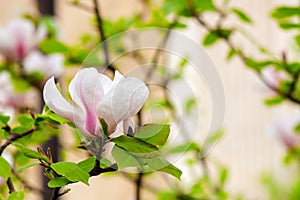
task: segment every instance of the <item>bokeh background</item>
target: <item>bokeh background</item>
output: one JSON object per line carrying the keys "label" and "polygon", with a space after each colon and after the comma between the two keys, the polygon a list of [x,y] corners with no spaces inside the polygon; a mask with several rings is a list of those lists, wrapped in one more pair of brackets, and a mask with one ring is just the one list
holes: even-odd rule
{"label": "bokeh background", "polygon": [[[226,96],[226,119],[224,124],[225,130],[223,137],[209,156],[229,168],[229,180],[226,187],[231,192],[235,194],[243,193],[247,199],[266,199],[266,193],[261,183],[263,175],[270,173],[282,181],[288,182],[293,174],[293,167],[285,167],[281,160],[286,150],[282,145],[268,134],[268,126],[275,119],[288,113],[297,113],[297,107],[288,102],[273,108],[266,107],[263,103],[263,99],[272,93],[250,70],[246,69],[240,60],[234,59],[230,62],[225,62],[227,46],[221,43],[205,49],[216,65],[223,80]],[[254,24],[246,29],[261,43],[278,54],[285,49],[290,48],[291,42],[287,33],[282,32],[274,21],[269,18],[270,12],[274,7],[283,4],[296,4],[297,0],[262,0],[243,1],[237,0],[232,0],[230,4],[243,10],[253,18]],[[133,199],[134,185],[124,177],[106,175],[92,178],[89,187],[80,183],[71,185],[72,191],[63,197],[67,200],[86,199],[92,200],[101,199]],[[81,35],[88,32],[96,32],[91,23],[91,14],[85,12],[70,4],[69,0],[56,0],[56,17],[60,34],[60,39],[69,44],[75,44]],[[129,16],[143,8],[139,0],[100,0],[101,10],[104,18],[116,19],[122,16]],[[4,25],[12,19],[17,18],[24,13],[34,14],[38,12],[35,0],[13,0],[7,1],[1,0],[0,5],[0,24]],[[188,29],[182,32],[200,45],[204,31],[192,21],[187,21]],[[163,187],[167,185],[167,179],[161,176],[156,176],[150,181],[157,186]],[[248,52],[254,51],[248,43],[238,37],[234,39]],[[36,173],[31,171],[29,181],[35,185],[41,184],[35,180]],[[149,191],[143,191],[143,199],[153,199],[154,197]],[[71,154],[69,159],[74,160],[81,158]],[[90,0],[81,0],[87,4],[91,4]],[[229,23],[237,23],[233,18]],[[33,195],[26,199],[36,199]]]}

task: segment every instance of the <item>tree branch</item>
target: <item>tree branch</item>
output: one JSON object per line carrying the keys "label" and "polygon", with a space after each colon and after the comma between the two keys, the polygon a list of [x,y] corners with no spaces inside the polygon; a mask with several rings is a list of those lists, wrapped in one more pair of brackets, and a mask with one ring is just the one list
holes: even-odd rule
{"label": "tree branch", "polygon": [[110,63],[110,60],[109,51],[106,39],[107,39],[104,33],[103,22],[100,10],[99,4],[97,0],[93,0],[94,6],[94,12],[96,16],[97,24],[98,31],[100,36],[100,40],[103,46],[103,48],[105,59],[105,66],[109,69],[114,72],[116,70],[114,66]]}
{"label": "tree branch", "polygon": [[0,148],[0,154],[1,156],[3,152],[6,148],[7,147],[13,142],[32,133],[38,129],[36,128],[29,129],[28,131],[27,131],[21,134],[17,134],[10,131],[10,127],[8,126],[1,128],[10,133],[10,135],[8,139]]}

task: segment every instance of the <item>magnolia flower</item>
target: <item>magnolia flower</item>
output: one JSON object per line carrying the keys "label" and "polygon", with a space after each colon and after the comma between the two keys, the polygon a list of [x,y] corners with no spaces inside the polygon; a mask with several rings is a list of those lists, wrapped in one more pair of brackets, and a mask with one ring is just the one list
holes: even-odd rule
{"label": "magnolia flower", "polygon": [[139,111],[147,99],[149,94],[148,88],[146,86],[141,80],[131,77],[126,78],[116,71],[113,81],[103,74],[98,73],[95,68],[86,68],[79,71],[69,85],[69,92],[74,103],[72,106],[61,94],[58,90],[55,85],[54,77],[50,78],[46,83],[44,87],[43,94],[44,100],[46,104],[53,112],[66,118],[73,122],[84,136],[101,136],[101,127],[99,122],[99,118],[104,119],[108,126],[108,130],[109,134],[114,133],[118,124],[123,122],[123,132],[127,134],[135,129],[133,121],[131,117]]}
{"label": "magnolia flower", "polygon": [[63,71],[63,64],[64,58],[62,55],[58,54],[45,55],[40,52],[36,51],[33,51],[25,58],[24,63],[24,68],[25,72],[29,74],[35,72],[39,72],[43,74],[46,78],[48,78],[52,76],[57,77],[61,75]]}
{"label": "magnolia flower", "polygon": [[0,51],[7,59],[11,59],[17,61],[24,59],[27,54],[46,36],[46,29],[44,26],[40,26],[36,29],[32,22],[28,20],[23,19],[21,20],[14,20],[9,23],[6,27],[0,27]]}
{"label": "magnolia flower", "polygon": [[263,78],[271,87],[275,88],[279,88],[281,81],[288,80],[289,80],[289,77],[287,73],[283,71],[279,71],[277,70],[273,67],[265,67],[261,72]]}
{"label": "magnolia flower", "polygon": [[1,112],[6,115],[11,117],[11,121],[14,116],[15,110],[17,108],[33,107],[34,105],[32,99],[37,99],[37,92],[34,90],[30,90],[26,92],[20,93],[16,92],[11,81],[10,76],[6,71],[4,71],[0,73],[0,112]]}
{"label": "magnolia flower", "polygon": [[299,117],[291,116],[287,116],[289,117],[282,118],[277,120],[273,122],[269,129],[269,131],[271,134],[273,136],[281,142],[286,148],[291,149],[295,147],[299,144],[300,139],[300,135],[297,134],[294,129],[296,125],[300,122],[300,118]]}
{"label": "magnolia flower", "polygon": [[[6,150],[4,150],[1,156],[11,165],[9,166],[13,166],[13,158],[11,154]],[[0,176],[0,187],[5,181],[5,179],[4,178]]]}

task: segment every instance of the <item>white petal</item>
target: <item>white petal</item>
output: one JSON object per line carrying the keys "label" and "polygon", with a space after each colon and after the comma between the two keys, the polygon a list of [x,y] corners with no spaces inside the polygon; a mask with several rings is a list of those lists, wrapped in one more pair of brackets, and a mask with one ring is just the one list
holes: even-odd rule
{"label": "white petal", "polygon": [[103,99],[98,105],[97,108],[98,115],[102,117],[109,125],[112,132],[114,127],[120,122],[132,116],[138,112],[141,108],[147,99],[149,94],[148,88],[146,86],[141,80],[134,78],[122,78],[117,84]]}
{"label": "white petal", "polygon": [[70,120],[70,121],[74,122],[73,118],[76,113],[80,114],[61,94],[58,90],[55,84],[54,77],[51,77],[46,83],[44,87],[43,94],[43,96],[45,103],[50,109],[51,110],[57,114],[62,116]]}

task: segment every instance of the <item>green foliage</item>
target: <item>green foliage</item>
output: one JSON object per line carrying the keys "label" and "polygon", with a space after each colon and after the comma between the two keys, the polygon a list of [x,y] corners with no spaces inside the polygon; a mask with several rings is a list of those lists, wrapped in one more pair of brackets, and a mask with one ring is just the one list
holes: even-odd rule
{"label": "green foliage", "polygon": [[40,162],[33,162],[31,163],[30,163],[19,168],[18,168],[17,172],[20,173],[21,173],[25,170],[29,168],[40,164]]}
{"label": "green foliage", "polygon": [[70,180],[65,177],[58,177],[53,179],[52,179],[48,182],[48,186],[51,188],[62,187],[66,186],[69,182],[70,184]]}
{"label": "green foliage", "polygon": [[270,106],[275,106],[283,102],[284,102],[285,98],[281,96],[277,96],[269,98],[268,98],[264,100],[265,105]]}
{"label": "green foliage", "polygon": [[158,147],[163,146],[166,142],[168,138],[170,130],[170,126],[168,125],[152,124],[148,124],[136,131],[134,138],[138,138],[146,142],[156,146]]}
{"label": "green foliage", "polygon": [[13,192],[12,192],[8,198],[7,200],[24,200],[25,196],[25,195],[24,191],[20,191],[16,192],[17,191]]}
{"label": "green foliage", "polygon": [[96,159],[95,157],[91,157],[87,159],[78,163],[77,165],[86,172],[90,172],[94,167],[95,165]]}
{"label": "green foliage", "polygon": [[2,127],[6,126],[10,119],[10,117],[5,115],[4,114],[0,112],[0,127]]}
{"label": "green foliage", "polygon": [[87,172],[78,165],[74,163],[70,162],[57,162],[59,163],[54,163],[50,166],[57,174],[62,175],[69,180],[73,182],[75,182],[79,181],[84,183],[89,186],[88,181],[89,177],[90,177],[88,172]]}
{"label": "green foliage", "polygon": [[17,143],[13,143],[14,146],[27,157],[29,158],[41,160],[45,161],[45,162],[50,164],[50,161],[43,155],[33,150],[26,147],[21,144]]}
{"label": "green foliage", "polygon": [[300,16],[300,8],[298,7],[291,7],[281,6],[283,7],[279,7],[274,10],[271,14],[272,17],[276,19],[286,18],[296,16],[296,17]]}
{"label": "green foliage", "polygon": [[135,155],[141,157],[147,158],[151,158],[156,157],[160,155],[160,152],[158,148],[152,144],[149,143],[144,141],[144,140],[137,138],[130,137],[128,136],[123,135],[116,138],[113,138],[111,141],[115,143],[116,145],[117,146],[129,152],[130,154]]}
{"label": "green foliage", "polygon": [[0,157],[0,177],[4,178],[6,181],[10,175],[11,171],[11,167],[9,163],[1,156]]}
{"label": "green foliage", "polygon": [[148,124],[141,128],[137,131],[134,137],[124,136],[120,136],[110,140],[115,143],[115,146],[113,147],[112,154],[118,165],[119,169],[122,169],[128,167],[137,167],[141,171],[146,172],[161,171],[169,174],[179,179],[181,175],[181,171],[163,158],[159,148],[163,146],[166,142],[170,131],[169,125]]}
{"label": "green foliage", "polygon": [[241,10],[236,8],[233,8],[232,11],[242,22],[248,23],[252,23],[252,21],[250,17]]}
{"label": "green foliage", "polygon": [[61,42],[55,39],[45,39],[40,43],[40,47],[41,51],[47,54],[56,53],[60,53],[64,54],[69,52],[69,50],[67,46]]}
{"label": "green foliage", "polygon": [[203,45],[206,46],[210,46],[217,42],[220,38],[214,33],[209,32],[204,38],[203,41]]}

